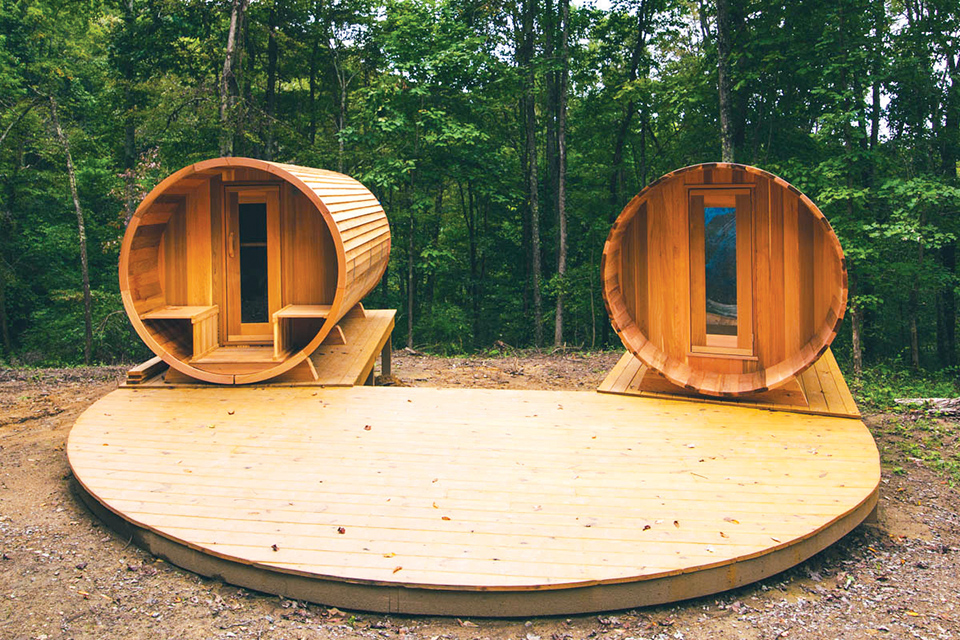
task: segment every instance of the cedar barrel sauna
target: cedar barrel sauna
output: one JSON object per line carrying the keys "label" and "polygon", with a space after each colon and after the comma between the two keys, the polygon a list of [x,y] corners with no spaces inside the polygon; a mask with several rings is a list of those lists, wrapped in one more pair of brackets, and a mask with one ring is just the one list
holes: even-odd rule
{"label": "cedar barrel sauna", "polygon": [[780,178],[755,167],[723,163],[692,165],[661,177],[630,201],[616,220],[605,245],[602,264],[603,294],[611,321],[629,352],[678,386],[709,396],[741,396],[782,387],[826,352],[844,315],[847,296],[847,278],[842,248],[828,221],[809,198]]}
{"label": "cedar barrel sauna", "polygon": [[375,287],[386,269],[392,239],[384,210],[372,193],[356,180],[336,172],[244,158],[220,158],[193,164],[169,176],[148,194],[129,222],[121,248],[119,274],[123,304],[135,329],[148,346],[170,366],[193,379],[222,384],[252,383],[273,378],[303,363],[348,312],[361,313],[360,300]]}

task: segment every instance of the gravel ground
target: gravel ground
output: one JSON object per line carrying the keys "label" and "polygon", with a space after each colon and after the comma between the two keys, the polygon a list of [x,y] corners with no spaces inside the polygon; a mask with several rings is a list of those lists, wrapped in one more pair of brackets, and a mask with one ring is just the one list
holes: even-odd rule
{"label": "gravel ground", "polygon": [[[668,606],[564,618],[508,619],[464,619],[386,616],[339,610],[246,591],[185,572],[139,550],[101,525],[78,500],[63,448],[70,428],[81,411],[117,386],[123,367],[67,369],[0,369],[0,639],[131,638],[209,639],[214,638],[397,638],[401,640],[478,639],[560,640],[578,638],[605,638],[613,640],[731,638],[760,639],[960,638],[960,494],[948,484],[950,467],[958,463],[960,423],[895,414],[872,415],[864,419],[878,441],[883,463],[880,518],[875,525],[863,525],[833,547],[788,572],[738,590]],[[391,384],[588,390],[595,387],[618,359],[619,353],[522,354],[487,358],[440,358],[397,353]]]}

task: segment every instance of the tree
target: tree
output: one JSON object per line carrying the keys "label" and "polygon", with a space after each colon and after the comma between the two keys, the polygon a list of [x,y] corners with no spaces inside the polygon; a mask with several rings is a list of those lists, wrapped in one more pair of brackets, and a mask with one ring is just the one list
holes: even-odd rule
{"label": "tree", "polygon": [[558,115],[558,178],[557,193],[558,235],[558,258],[554,345],[563,346],[563,315],[564,293],[566,285],[564,280],[567,270],[567,246],[566,177],[567,165],[566,139],[569,66],[569,49],[568,45],[569,23],[569,0],[560,0],[562,8],[561,13],[561,68],[559,86]]}
{"label": "tree", "polygon": [[49,99],[51,121],[58,139],[62,147],[65,158],[70,190],[76,214],[81,268],[84,312],[84,364],[89,365],[91,361],[93,336],[92,327],[92,307],[87,249],[87,237],[84,217],[77,190],[75,169],[68,139],[61,126],[58,114],[58,106],[56,98],[52,96]]}
{"label": "tree", "polygon": [[234,132],[236,128],[237,118],[236,112],[240,93],[240,89],[238,76],[240,53],[242,49],[241,37],[248,0],[233,0],[226,46],[220,84],[220,156],[232,156],[234,149]]}
{"label": "tree", "polygon": [[729,2],[732,0],[716,0],[717,30],[718,88],[719,95],[721,138],[721,158],[723,162],[735,162],[733,119],[732,111],[731,56],[731,42],[733,27]]}

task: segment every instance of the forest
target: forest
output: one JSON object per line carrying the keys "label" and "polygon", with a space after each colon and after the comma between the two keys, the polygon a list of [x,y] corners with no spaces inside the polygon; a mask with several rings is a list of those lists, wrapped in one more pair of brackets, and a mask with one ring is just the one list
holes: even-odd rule
{"label": "forest", "polygon": [[662,174],[690,164],[725,160],[751,164],[781,176],[809,195],[831,221],[845,250],[850,295],[846,319],[834,347],[844,367],[856,373],[880,366],[957,376],[958,235],[960,231],[960,7],[955,0],[614,0],[600,4],[557,0],[0,0],[0,362],[29,365],[130,362],[148,355],[129,325],[118,294],[117,258],[124,227],[142,197],[163,177],[192,162],[223,155],[255,157],[345,172],[367,185],[385,205],[393,236],[390,267],[367,306],[399,309],[393,343],[435,353],[478,352],[498,347],[614,348],[620,341],[610,327],[600,288],[600,258],[611,223],[631,197]]}

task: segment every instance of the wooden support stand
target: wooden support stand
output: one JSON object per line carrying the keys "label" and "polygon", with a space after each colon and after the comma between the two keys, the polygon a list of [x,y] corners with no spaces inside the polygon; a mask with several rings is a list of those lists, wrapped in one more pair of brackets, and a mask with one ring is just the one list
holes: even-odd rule
{"label": "wooden support stand", "polygon": [[138,385],[163,372],[169,366],[158,356],[139,364],[127,372],[126,385]]}
{"label": "wooden support stand", "polygon": [[[375,381],[375,365],[379,354],[382,375],[391,375],[391,346],[390,339],[394,324],[395,310],[366,310],[357,304],[334,328],[317,350],[308,358],[289,371],[263,384],[267,386],[323,386],[338,387],[371,384]],[[166,364],[157,356],[129,371],[125,386],[159,386],[163,387],[202,386],[208,384],[173,369],[166,369]],[[210,351],[203,357],[192,360],[194,365],[214,369],[227,364],[235,368],[240,360],[252,367],[272,363],[274,355],[274,347],[268,346],[222,347]],[[324,310],[305,306],[290,305],[274,314],[275,335],[284,335],[290,329],[284,324],[301,319],[317,318]]]}
{"label": "wooden support stand", "polygon": [[675,385],[664,377],[661,373],[646,366],[630,353],[626,353],[598,388],[601,393],[668,398],[681,398],[694,401],[722,404],[736,404],[760,408],[841,417],[860,418],[860,413],[841,373],[832,352],[828,349],[821,358],[808,368],[779,388],[733,398],[721,398],[701,395],[692,390]]}

